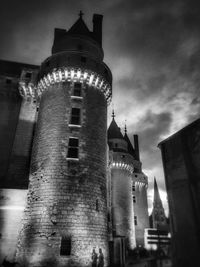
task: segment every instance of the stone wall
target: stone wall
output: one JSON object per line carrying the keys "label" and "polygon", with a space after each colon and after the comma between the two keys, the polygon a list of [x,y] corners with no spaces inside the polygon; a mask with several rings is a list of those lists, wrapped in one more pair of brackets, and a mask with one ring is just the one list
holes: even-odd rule
{"label": "stone wall", "polygon": [[18,79],[14,79],[8,78],[12,82],[7,84],[7,76],[0,76],[0,152],[1,150],[0,157],[0,182],[1,188],[13,188],[14,185],[9,183],[7,180],[7,175],[11,153],[15,135],[21,103],[21,97],[19,96],[17,84]]}
{"label": "stone wall", "polygon": [[[136,244],[139,245],[144,246],[144,230],[145,228],[149,228],[149,221],[148,210],[147,195],[147,191],[146,184],[142,183],[135,183],[134,181],[135,180],[133,176],[133,184],[134,182],[135,184],[135,190],[133,193],[134,197],[135,195],[136,203],[134,203],[134,215],[137,216],[137,225],[135,226],[136,236]],[[137,177],[141,175],[142,174],[134,174],[134,176],[137,175]]]}

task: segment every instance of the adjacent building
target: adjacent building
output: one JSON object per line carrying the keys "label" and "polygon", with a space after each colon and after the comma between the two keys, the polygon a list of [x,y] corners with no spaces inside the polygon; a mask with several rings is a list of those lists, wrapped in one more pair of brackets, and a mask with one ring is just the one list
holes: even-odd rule
{"label": "adjacent building", "polygon": [[200,118],[189,125],[182,129],[159,144],[162,154],[166,185],[168,195],[170,218],[172,237],[172,254],[173,266],[178,267],[188,266],[187,267],[197,266],[199,261],[200,241],[200,190],[199,192],[200,184],[200,125]]}

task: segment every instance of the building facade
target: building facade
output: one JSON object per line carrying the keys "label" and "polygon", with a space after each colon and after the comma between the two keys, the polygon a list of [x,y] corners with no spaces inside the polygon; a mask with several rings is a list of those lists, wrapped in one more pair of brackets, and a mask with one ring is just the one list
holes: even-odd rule
{"label": "building facade", "polygon": [[0,117],[1,183],[0,217],[1,243],[1,260],[16,261],[26,266],[90,266],[94,253],[98,253],[104,259],[104,266],[108,266],[110,262],[123,265],[128,250],[133,250],[136,245],[144,245],[144,229],[148,227],[147,196],[146,197],[147,178],[142,172],[139,154],[138,136],[134,137],[134,149],[127,134],[122,135],[118,126],[113,118],[107,134],[107,106],[111,100],[112,76],[111,72],[103,60],[102,37],[102,16],[95,14],[93,18],[93,31],[89,30],[82,18],[82,12],[80,17],[68,31],[61,29],[55,29],[52,55],[39,66],[4,61],[0,61],[0,80],[1,84],[0,97],[2,111]]}
{"label": "building facade", "polygon": [[199,195],[200,167],[199,163],[200,153],[200,120],[198,119],[192,123],[159,144],[162,154],[163,164],[167,191],[168,195],[172,241],[172,256],[173,266],[178,267],[191,266],[198,265],[199,259],[198,255],[200,247],[199,229],[200,223],[200,206]]}

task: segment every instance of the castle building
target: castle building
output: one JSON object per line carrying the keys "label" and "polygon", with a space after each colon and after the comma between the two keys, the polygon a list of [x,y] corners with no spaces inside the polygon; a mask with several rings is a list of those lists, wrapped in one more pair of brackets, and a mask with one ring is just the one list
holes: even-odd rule
{"label": "castle building", "polygon": [[0,123],[0,164],[1,185],[0,194],[0,223],[1,251],[0,262],[6,257],[10,262],[14,260],[28,267],[37,266],[78,266],[82,267],[91,266],[92,253],[102,253],[105,267],[110,263],[123,266],[128,251],[133,249],[138,245],[144,246],[144,230],[149,227],[147,203],[147,176],[142,172],[137,134],[134,138],[134,149],[126,132],[123,136],[113,117],[107,133],[107,106],[110,102],[112,90],[112,75],[110,70],[103,61],[102,36],[102,16],[95,14],[93,18],[93,31],[89,30],[84,21],[80,11],[80,17],[68,31],[61,29],[55,29],[52,54],[39,66],[0,60],[0,100],[1,104]]}

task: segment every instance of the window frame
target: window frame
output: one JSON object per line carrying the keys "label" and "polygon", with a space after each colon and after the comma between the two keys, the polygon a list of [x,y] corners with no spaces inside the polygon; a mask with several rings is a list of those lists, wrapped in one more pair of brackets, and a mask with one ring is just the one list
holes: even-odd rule
{"label": "window frame", "polygon": [[[70,160],[79,160],[79,138],[75,137],[69,137],[68,144],[67,159]],[[74,138],[74,140],[77,140],[77,145],[73,145],[72,143]],[[75,152],[76,156],[73,156]],[[71,140],[71,145],[70,143]]]}
{"label": "window frame", "polygon": [[[68,125],[72,126],[76,126],[80,127],[81,125],[81,110],[80,108],[72,107],[71,109],[70,124]],[[78,111],[77,115],[76,112],[76,111]]]}

